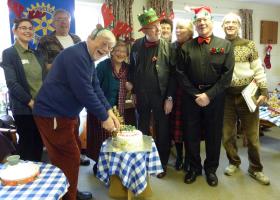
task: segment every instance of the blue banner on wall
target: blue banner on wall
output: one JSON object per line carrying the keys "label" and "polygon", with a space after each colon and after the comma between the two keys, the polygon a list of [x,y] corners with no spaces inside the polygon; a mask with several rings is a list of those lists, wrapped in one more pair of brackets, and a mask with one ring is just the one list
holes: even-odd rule
{"label": "blue banner on wall", "polygon": [[31,44],[32,48],[36,46],[38,40],[41,36],[49,34],[55,30],[52,26],[52,15],[56,9],[65,9],[71,14],[70,32],[75,34],[75,25],[74,12],[75,0],[47,0],[49,1],[43,0],[7,0],[9,8],[9,14],[11,33],[12,42],[14,42],[14,37],[12,31],[13,22],[15,18],[22,17],[31,17],[33,22],[34,28],[34,38]]}

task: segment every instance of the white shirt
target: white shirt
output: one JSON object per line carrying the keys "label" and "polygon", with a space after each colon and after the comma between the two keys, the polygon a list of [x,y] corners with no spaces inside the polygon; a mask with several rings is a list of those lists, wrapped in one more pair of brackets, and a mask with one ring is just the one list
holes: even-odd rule
{"label": "white shirt", "polygon": [[56,36],[59,41],[63,47],[64,49],[69,47],[73,45],[74,45],[73,39],[72,39],[70,35],[66,35],[68,36]]}

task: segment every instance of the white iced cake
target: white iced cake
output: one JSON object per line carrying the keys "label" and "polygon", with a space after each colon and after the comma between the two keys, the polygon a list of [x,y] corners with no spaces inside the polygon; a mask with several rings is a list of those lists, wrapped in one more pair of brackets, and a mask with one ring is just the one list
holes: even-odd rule
{"label": "white iced cake", "polygon": [[10,165],[8,166],[4,169],[0,171],[0,178],[3,185],[16,186],[16,185],[25,184],[30,182],[36,179],[36,178],[39,174],[40,170],[38,165],[28,162],[26,163],[20,163],[16,165]]}
{"label": "white iced cake", "polygon": [[142,145],[143,145],[143,135],[141,131],[137,130],[134,126],[128,125],[124,125],[119,133],[117,133],[116,137],[113,138],[113,146],[118,148],[129,147],[129,148],[138,147]]}

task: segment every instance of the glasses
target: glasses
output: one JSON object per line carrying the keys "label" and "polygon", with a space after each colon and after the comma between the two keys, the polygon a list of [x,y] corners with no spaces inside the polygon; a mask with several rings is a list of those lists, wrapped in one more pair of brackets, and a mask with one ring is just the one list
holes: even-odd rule
{"label": "glasses", "polygon": [[102,49],[106,48],[107,49],[110,51],[114,50],[113,49],[113,47],[108,44],[110,43],[106,42],[103,42],[102,45]]}
{"label": "glasses", "polygon": [[30,30],[28,31],[33,31],[33,27],[29,27],[21,26],[22,27],[18,27],[18,29],[25,31]]}
{"label": "glasses", "polygon": [[58,19],[54,19],[54,21],[59,22],[66,22],[71,20],[68,18],[56,18]]}
{"label": "glasses", "polygon": [[119,49],[115,50],[112,52],[119,53],[127,54],[127,50],[117,50]]}
{"label": "glasses", "polygon": [[238,25],[238,21],[225,21],[224,24],[225,26],[234,25],[234,26]]}

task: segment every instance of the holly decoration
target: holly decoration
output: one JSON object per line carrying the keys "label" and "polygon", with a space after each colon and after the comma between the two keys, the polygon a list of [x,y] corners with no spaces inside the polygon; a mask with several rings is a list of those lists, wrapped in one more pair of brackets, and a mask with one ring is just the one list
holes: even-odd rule
{"label": "holly decoration", "polygon": [[210,53],[213,54],[224,54],[224,48],[216,48],[214,47],[210,49]]}

